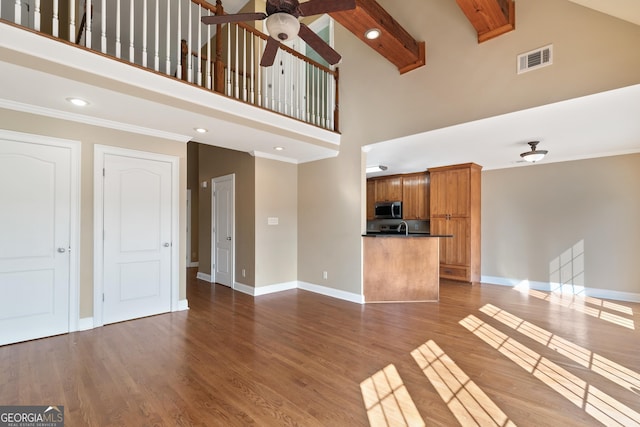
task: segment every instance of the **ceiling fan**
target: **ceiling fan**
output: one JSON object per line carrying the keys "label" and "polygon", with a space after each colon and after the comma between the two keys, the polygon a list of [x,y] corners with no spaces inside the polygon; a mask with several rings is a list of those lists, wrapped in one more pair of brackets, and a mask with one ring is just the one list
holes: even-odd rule
{"label": "ceiling fan", "polygon": [[202,17],[202,24],[225,24],[235,22],[258,20],[266,20],[266,25],[270,35],[261,59],[260,65],[266,67],[273,65],[280,43],[291,40],[298,36],[302,39],[330,64],[335,66],[341,59],[341,55],[304,24],[300,23],[298,17],[355,9],[356,5],[356,0],[311,0],[301,3],[297,0],[266,0],[266,13],[259,12],[253,13],[243,13],[224,15],[214,15]]}

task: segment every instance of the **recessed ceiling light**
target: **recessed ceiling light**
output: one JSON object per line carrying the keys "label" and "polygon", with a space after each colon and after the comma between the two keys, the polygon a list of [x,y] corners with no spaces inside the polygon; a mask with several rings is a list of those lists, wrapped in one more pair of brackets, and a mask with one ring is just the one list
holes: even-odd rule
{"label": "recessed ceiling light", "polygon": [[275,149],[273,150],[279,151],[283,151],[285,148],[281,146],[277,146],[273,148]]}
{"label": "recessed ceiling light", "polygon": [[203,128],[194,128],[195,131],[199,133],[207,133],[208,131],[207,129]]}
{"label": "recessed ceiling light", "polygon": [[381,32],[379,29],[375,28],[371,28],[365,32],[365,37],[370,40],[378,39],[377,38],[381,36]]}
{"label": "recessed ceiling light", "polygon": [[82,106],[80,107],[86,106],[90,103],[80,98],[70,97],[71,98],[66,98],[67,101],[77,106]]}

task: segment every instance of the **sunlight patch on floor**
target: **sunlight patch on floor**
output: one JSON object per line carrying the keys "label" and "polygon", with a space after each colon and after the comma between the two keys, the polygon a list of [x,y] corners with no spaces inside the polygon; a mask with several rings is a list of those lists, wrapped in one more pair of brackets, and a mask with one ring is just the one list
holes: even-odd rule
{"label": "sunlight patch on floor", "polygon": [[[552,304],[560,306],[586,314],[592,317],[597,318],[635,331],[635,323],[633,319],[628,318],[593,307],[587,304],[595,304],[600,307],[614,310],[620,312],[627,308],[620,304],[615,304],[596,298],[577,295],[571,295],[561,294],[553,292],[549,293],[531,289],[527,289],[528,295],[548,302]],[[518,285],[514,289],[523,292],[525,287]],[[632,315],[633,311],[629,309],[630,313],[626,312]]]}
{"label": "sunlight patch on floor", "polygon": [[486,304],[479,310],[494,319],[568,358],[636,394],[640,394],[640,374],[631,370],[552,333],[490,304]]}
{"label": "sunlight patch on floor", "polygon": [[453,414],[463,427],[470,426],[506,426],[515,427],[515,425],[500,409],[455,363],[434,341],[430,340],[410,353]]}
{"label": "sunlight patch on floor", "polygon": [[426,426],[407,390],[397,370],[392,363],[386,367],[365,380],[360,385],[361,391],[367,412],[369,422],[372,427],[410,426]]}
{"label": "sunlight patch on floor", "polygon": [[640,426],[640,414],[546,358],[473,315],[469,315],[459,323],[487,344],[494,348],[506,357],[578,407],[583,409],[590,415],[605,425]]}

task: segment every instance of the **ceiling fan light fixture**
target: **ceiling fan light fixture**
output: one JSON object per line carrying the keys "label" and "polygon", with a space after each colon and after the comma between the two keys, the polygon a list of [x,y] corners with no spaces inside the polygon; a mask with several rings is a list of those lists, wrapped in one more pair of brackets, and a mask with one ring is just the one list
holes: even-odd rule
{"label": "ceiling fan light fixture", "polygon": [[531,151],[519,154],[523,159],[529,162],[534,163],[541,160],[545,157],[548,152],[547,150],[537,150],[536,147],[539,141],[532,141],[527,143],[531,146]]}
{"label": "ceiling fan light fixture", "polygon": [[372,166],[367,166],[366,169],[366,173],[370,173],[377,172],[385,171],[388,169],[387,166],[381,165],[376,165]]}
{"label": "ceiling fan light fixture", "polygon": [[269,16],[266,20],[266,24],[267,30],[270,36],[282,42],[286,42],[292,40],[297,36],[300,29],[300,24],[297,18],[290,14],[281,12],[279,13],[275,13]]}
{"label": "ceiling fan light fixture", "polygon": [[371,28],[366,31],[364,35],[366,39],[370,40],[374,40],[380,37],[381,33],[381,31],[377,28]]}

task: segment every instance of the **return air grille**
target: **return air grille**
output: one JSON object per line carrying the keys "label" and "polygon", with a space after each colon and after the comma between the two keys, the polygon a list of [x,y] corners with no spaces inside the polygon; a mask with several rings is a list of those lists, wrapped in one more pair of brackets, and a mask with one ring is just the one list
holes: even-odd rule
{"label": "return air grille", "polygon": [[518,65],[518,74],[547,66],[552,64],[552,56],[553,52],[552,45],[550,45],[525,53],[518,55],[517,61]]}

